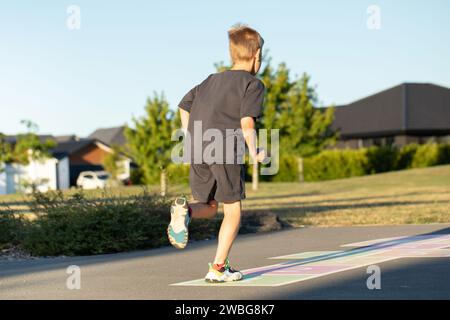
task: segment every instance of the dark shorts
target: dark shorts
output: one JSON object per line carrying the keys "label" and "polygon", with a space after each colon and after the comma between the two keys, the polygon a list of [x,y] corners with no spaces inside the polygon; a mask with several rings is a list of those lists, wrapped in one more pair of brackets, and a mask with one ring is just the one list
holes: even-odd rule
{"label": "dark shorts", "polygon": [[238,164],[191,164],[190,169],[190,185],[194,199],[200,202],[205,203],[213,199],[219,202],[231,203],[245,199],[245,169],[244,165]]}

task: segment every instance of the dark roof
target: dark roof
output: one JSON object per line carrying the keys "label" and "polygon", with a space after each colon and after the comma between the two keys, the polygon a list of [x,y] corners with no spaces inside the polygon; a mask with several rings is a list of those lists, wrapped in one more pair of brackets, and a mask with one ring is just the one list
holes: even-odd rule
{"label": "dark roof", "polygon": [[75,140],[71,140],[63,142],[58,143],[56,147],[51,150],[51,153],[56,157],[61,157],[65,155],[70,155],[95,142],[97,140],[93,139],[88,139],[82,138],[84,139]]}
{"label": "dark roof", "polygon": [[[87,146],[94,143],[99,143],[105,146],[110,148],[111,146],[97,139],[87,138],[79,138],[76,140],[69,140],[58,143],[56,147],[50,150],[50,151],[55,158],[60,159],[73,154],[81,150]],[[127,156],[126,153],[122,155]]]}
{"label": "dark roof", "polygon": [[126,139],[124,133],[125,126],[121,126],[119,127],[105,128],[101,128],[96,130],[88,136],[88,137],[92,139],[96,139],[110,146],[116,145],[123,146],[126,144]]}
{"label": "dark roof", "polygon": [[55,139],[58,143],[63,142],[71,141],[75,141],[81,139],[78,136],[74,135],[63,135],[61,136],[56,136],[54,137]]}
{"label": "dark roof", "polygon": [[339,130],[342,138],[353,138],[375,136],[384,136],[400,134],[425,134],[429,135],[450,134],[450,89],[433,84],[421,83],[405,83],[383,91],[343,106],[336,107],[333,128]]}

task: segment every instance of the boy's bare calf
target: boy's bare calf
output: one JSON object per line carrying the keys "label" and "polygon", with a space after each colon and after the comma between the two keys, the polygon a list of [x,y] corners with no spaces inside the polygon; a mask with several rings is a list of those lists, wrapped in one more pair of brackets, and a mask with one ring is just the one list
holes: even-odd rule
{"label": "boy's bare calf", "polygon": [[199,203],[201,202],[194,203],[190,203],[189,206],[191,210],[191,217],[195,219],[207,219],[212,218],[216,215],[218,208],[218,202],[215,200],[211,200],[207,203]]}
{"label": "boy's bare calf", "polygon": [[214,260],[214,264],[220,264],[224,263],[228,256],[231,249],[233,243],[238,233],[240,227],[241,217],[241,201],[237,201],[232,203],[224,203],[224,216],[219,233],[218,244],[216,255]]}
{"label": "boy's bare calf", "polygon": [[[214,262],[216,264],[222,264],[228,256],[234,241],[239,231],[241,218],[241,201],[235,201],[237,202],[223,204],[224,210],[224,216],[219,233],[218,240],[218,246]],[[218,203],[216,200],[212,200],[207,203],[202,203],[198,202],[189,204],[191,211],[191,217],[195,219],[205,219],[212,218],[216,215],[218,208]]]}

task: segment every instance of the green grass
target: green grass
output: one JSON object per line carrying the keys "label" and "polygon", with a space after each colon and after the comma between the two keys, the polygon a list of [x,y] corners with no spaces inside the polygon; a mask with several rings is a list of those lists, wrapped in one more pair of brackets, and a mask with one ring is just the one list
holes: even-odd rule
{"label": "green grass", "polygon": [[[294,226],[392,225],[397,224],[414,224],[450,222],[450,165],[419,169],[415,169],[332,181],[308,183],[261,183],[259,191],[252,191],[251,186],[247,184],[247,198],[243,205],[245,212],[275,212],[284,223]],[[0,204],[7,204],[23,213],[27,212],[28,197],[19,195],[0,196]],[[124,187],[108,191],[114,194],[125,196],[139,192],[141,187]],[[188,186],[177,185],[170,188],[170,196],[182,193],[189,193]],[[101,191],[87,192],[88,197],[97,197],[101,195]],[[148,186],[150,192],[158,192],[158,186]]]}
{"label": "green grass", "polygon": [[429,168],[415,169],[332,181],[300,184],[288,183],[281,183],[274,185],[263,185],[258,192],[249,192],[249,199],[245,205],[245,209],[252,210],[271,211],[277,213],[281,220],[293,226],[322,226],[379,225],[438,223],[450,222],[450,165]]}

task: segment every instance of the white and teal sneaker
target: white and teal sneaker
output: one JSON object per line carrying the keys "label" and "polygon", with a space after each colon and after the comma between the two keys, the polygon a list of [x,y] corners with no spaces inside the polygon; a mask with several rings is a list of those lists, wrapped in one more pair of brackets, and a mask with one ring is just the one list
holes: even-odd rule
{"label": "white and teal sneaker", "polygon": [[187,200],[185,196],[180,197],[176,198],[171,206],[171,221],[167,229],[167,234],[170,242],[175,248],[180,249],[184,249],[188,242],[188,226],[190,222],[190,218],[188,204]]}
{"label": "white and teal sneaker", "polygon": [[227,258],[223,266],[219,269],[215,267],[212,263],[209,263],[209,271],[205,277],[205,281],[211,283],[220,283],[227,282],[238,281],[243,279],[243,274],[239,271],[235,270],[230,266],[228,258]]}

